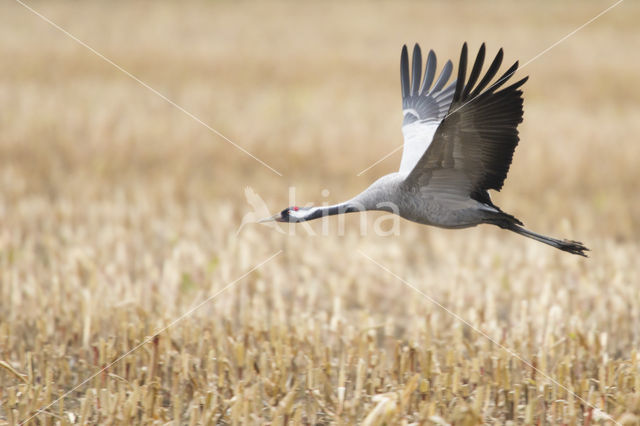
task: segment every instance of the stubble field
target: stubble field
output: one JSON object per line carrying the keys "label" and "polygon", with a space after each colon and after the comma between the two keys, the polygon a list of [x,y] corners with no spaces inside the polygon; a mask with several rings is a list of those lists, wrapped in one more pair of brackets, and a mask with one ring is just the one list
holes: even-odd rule
{"label": "stubble field", "polygon": [[[61,424],[454,424],[500,423],[573,424],[640,424],[640,199],[638,189],[640,115],[639,4],[626,1],[534,61],[529,60],[613,3],[373,3],[61,2],[28,2],[33,8],[282,174],[278,175],[18,3],[4,3],[0,20],[0,405],[0,423]],[[289,205],[289,187],[295,187],[296,204],[336,202],[350,197],[399,164],[400,152],[357,175],[402,143],[398,54],[403,43],[435,49],[441,66],[448,57],[456,61],[464,40],[474,53],[485,40],[490,56],[503,46],[506,62],[528,63],[517,75],[531,75],[524,88],[525,111],[520,143],[503,191],[493,201],[537,232],[583,241],[592,251],[586,260],[489,226],[451,232],[400,221],[397,233],[387,235],[375,226],[380,214],[347,217],[342,231],[338,218],[294,229],[240,224],[253,209],[244,196],[248,185],[274,213]]]}

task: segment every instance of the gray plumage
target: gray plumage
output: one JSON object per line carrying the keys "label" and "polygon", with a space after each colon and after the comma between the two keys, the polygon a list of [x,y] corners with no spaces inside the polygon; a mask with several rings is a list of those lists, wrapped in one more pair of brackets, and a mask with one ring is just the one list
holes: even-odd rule
{"label": "gray plumage", "polygon": [[506,178],[519,137],[517,127],[522,121],[523,109],[522,86],[528,77],[519,80],[507,87],[503,87],[518,69],[517,62],[492,84],[502,62],[503,53],[501,48],[481,80],[486,45],[481,45],[467,80],[467,46],[465,42],[461,52],[457,78],[447,86],[453,66],[448,60],[432,88],[436,72],[436,55],[432,50],[428,54],[422,81],[422,56],[420,48],[416,43],[413,52],[412,68],[410,72],[407,48],[403,47],[401,55],[401,85],[403,112],[403,133],[405,141],[399,171],[382,177],[353,199],[336,205],[323,207],[289,207],[270,219],[285,222],[301,222],[330,215],[371,210],[394,212],[404,218],[418,223],[446,228],[464,228],[484,224],[492,224],[574,254],[585,256],[588,250],[581,242],[560,240],[535,233],[524,228],[518,219],[504,212],[491,201],[488,190],[500,190]]}

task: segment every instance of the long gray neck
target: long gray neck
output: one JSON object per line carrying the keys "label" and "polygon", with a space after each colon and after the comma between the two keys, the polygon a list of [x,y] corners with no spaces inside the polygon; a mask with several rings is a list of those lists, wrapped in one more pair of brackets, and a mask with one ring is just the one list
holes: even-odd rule
{"label": "long gray neck", "polygon": [[313,211],[310,215],[305,218],[306,221],[311,220],[318,219],[327,216],[349,213],[364,211],[364,210],[356,205],[352,204],[351,205],[350,201],[338,204],[329,206],[324,206],[314,207]]}
{"label": "long gray neck", "polygon": [[399,176],[395,173],[390,175],[384,176],[375,182],[364,191],[352,199],[336,205],[316,207],[314,210],[305,220],[310,220],[317,219],[322,217],[347,213],[368,211],[373,210],[385,211],[398,214],[396,201],[397,195],[397,185],[401,181]]}

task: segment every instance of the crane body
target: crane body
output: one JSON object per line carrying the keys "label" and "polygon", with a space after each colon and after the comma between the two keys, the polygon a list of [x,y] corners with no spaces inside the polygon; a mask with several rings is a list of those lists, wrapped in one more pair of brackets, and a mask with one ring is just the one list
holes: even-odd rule
{"label": "crane body", "polygon": [[521,87],[529,77],[523,78],[508,86],[502,87],[518,69],[518,61],[490,86],[499,69],[504,56],[501,48],[481,80],[486,45],[481,46],[467,79],[467,43],[462,47],[457,78],[448,83],[453,68],[452,61],[447,61],[436,80],[436,57],[434,51],[429,51],[422,80],[422,55],[419,45],[415,45],[413,52],[413,65],[410,73],[407,48],[403,47],[401,55],[401,84],[403,104],[403,123],[404,147],[399,171],[382,177],[352,199],[336,205],[316,207],[289,207],[274,216],[262,221],[301,222],[332,215],[377,210],[395,213],[408,220],[422,224],[451,229],[466,228],[482,224],[491,224],[549,245],[561,250],[586,257],[587,248],[581,242],[552,238],[526,229],[520,220],[502,210],[492,202],[488,191],[501,189],[506,178],[519,137],[517,127],[522,120],[523,102]]}

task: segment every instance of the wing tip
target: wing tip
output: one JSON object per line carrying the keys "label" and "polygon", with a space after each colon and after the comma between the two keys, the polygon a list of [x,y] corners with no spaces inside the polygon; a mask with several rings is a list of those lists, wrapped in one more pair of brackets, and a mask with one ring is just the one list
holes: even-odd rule
{"label": "wing tip", "polygon": [[485,43],[483,42],[480,47],[477,54],[467,82],[466,83],[462,92],[461,97],[462,100],[466,100],[481,74],[484,62],[486,50]]}
{"label": "wing tip", "polygon": [[433,49],[430,49],[428,53],[426,62],[425,66],[425,70],[424,79],[422,83],[419,91],[419,95],[425,92],[429,94],[429,89],[430,89],[434,79],[437,65],[437,58]]}
{"label": "wing tip", "polygon": [[400,71],[401,81],[401,89],[402,99],[406,98],[409,94],[409,75],[408,52],[407,46],[408,45],[404,44],[401,51]]}
{"label": "wing tip", "polygon": [[452,102],[456,102],[459,101],[465,84],[466,76],[467,59],[468,49],[466,40],[463,44],[460,55],[459,64],[458,74],[456,87]]}
{"label": "wing tip", "polygon": [[422,54],[421,49],[418,43],[415,43],[414,45],[412,57],[412,69],[411,82],[410,95],[413,96],[417,95],[419,92],[419,86],[421,78],[422,68]]}

